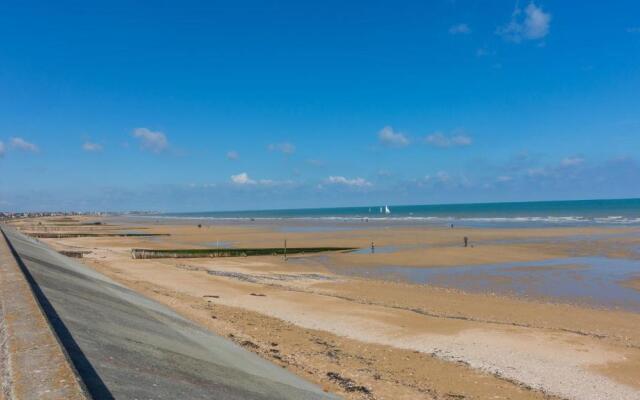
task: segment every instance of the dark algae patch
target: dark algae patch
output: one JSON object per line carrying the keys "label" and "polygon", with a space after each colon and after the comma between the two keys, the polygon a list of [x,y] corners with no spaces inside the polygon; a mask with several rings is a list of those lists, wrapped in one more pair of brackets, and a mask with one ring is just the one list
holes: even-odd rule
{"label": "dark algae patch", "polygon": [[278,255],[288,255],[340,251],[351,251],[355,248],[341,247],[305,247],[303,248],[228,248],[204,249],[177,249],[173,250],[161,249],[156,250],[150,249],[132,249],[132,258],[137,259],[162,258],[206,258],[229,257],[263,256]]}

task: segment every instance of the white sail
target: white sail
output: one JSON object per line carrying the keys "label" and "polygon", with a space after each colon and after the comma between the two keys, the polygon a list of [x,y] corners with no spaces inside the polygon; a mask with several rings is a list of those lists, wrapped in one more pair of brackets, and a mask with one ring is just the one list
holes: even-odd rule
{"label": "white sail", "polygon": [[390,214],[391,212],[388,206],[385,205],[385,214]]}

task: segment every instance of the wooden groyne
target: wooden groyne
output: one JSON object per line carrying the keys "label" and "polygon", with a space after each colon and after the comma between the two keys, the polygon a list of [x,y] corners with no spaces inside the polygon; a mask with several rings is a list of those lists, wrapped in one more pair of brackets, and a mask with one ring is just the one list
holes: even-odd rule
{"label": "wooden groyne", "polygon": [[23,232],[26,234],[33,237],[38,238],[69,238],[92,237],[147,237],[170,236],[170,234],[150,233],[83,233],[61,232]]}
{"label": "wooden groyne", "polygon": [[287,255],[327,252],[340,251],[351,251],[356,249],[349,247],[315,247],[283,248],[232,248],[210,249],[173,249],[169,250],[163,249],[137,249],[135,248],[131,250],[132,258],[137,259],[168,258],[207,258],[230,257],[264,256]]}

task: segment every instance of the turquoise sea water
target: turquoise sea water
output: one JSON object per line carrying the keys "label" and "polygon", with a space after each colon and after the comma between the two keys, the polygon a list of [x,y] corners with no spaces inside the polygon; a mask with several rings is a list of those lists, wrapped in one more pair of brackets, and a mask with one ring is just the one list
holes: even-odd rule
{"label": "turquoise sea water", "polygon": [[470,225],[578,225],[600,224],[621,225],[640,225],[640,199],[615,199],[611,200],[592,200],[492,203],[421,205],[388,205],[390,213],[385,213],[385,204],[357,207],[234,211],[216,212],[167,213],[157,216],[173,218],[218,219],[262,219],[266,220],[281,219],[302,219],[336,221],[362,220],[419,222],[440,224],[447,223]]}

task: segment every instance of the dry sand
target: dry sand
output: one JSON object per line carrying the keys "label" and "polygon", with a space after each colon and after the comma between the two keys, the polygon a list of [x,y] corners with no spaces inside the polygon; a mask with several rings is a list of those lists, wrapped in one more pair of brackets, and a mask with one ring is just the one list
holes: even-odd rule
{"label": "dry sand", "polygon": [[[627,233],[629,229],[562,228],[546,229],[452,229],[405,227],[310,233],[281,233],[265,227],[221,226],[199,228],[175,224],[146,226],[145,232],[172,233],[167,238],[86,238],[46,239],[55,248],[91,250],[84,262],[100,272],[166,304],[186,316],[272,360],[336,392],[353,399],[486,398],[528,399],[549,396],[576,399],[640,399],[640,314],[535,301],[394,282],[347,278],[327,272],[322,263],[285,262],[280,258],[186,259],[132,260],[129,251],[131,247],[169,248],[205,247],[219,240],[246,247],[277,246],[285,235],[291,246],[324,245],[367,247],[373,239],[377,246],[397,246],[402,249],[396,253],[366,254],[332,254],[325,261],[353,267],[390,263],[415,267],[541,260],[605,250],[617,242],[605,239],[587,245],[562,239],[587,234],[605,235]],[[475,248],[466,250],[460,246],[460,236],[470,236]],[[617,246],[611,253],[625,254],[626,247]],[[419,246],[430,247],[427,260]],[[24,230],[43,229],[33,224]],[[68,227],[68,231],[79,231],[79,227]],[[107,225],[96,229],[114,229]]]}

